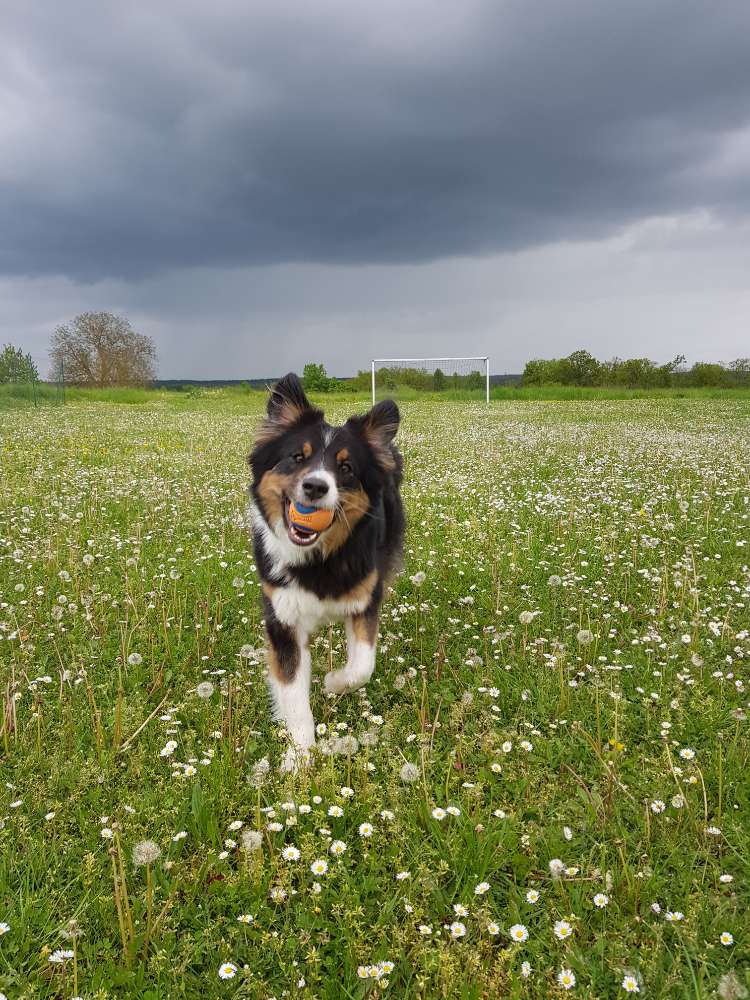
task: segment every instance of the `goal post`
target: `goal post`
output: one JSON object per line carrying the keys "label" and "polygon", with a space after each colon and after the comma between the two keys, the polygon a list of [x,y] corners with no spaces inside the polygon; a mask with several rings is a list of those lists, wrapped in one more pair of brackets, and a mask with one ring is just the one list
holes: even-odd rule
{"label": "goal post", "polygon": [[373,406],[379,398],[391,397],[416,398],[424,394],[436,395],[441,394],[454,398],[482,399],[489,404],[490,391],[489,357],[420,358],[376,358],[371,360],[371,391]]}

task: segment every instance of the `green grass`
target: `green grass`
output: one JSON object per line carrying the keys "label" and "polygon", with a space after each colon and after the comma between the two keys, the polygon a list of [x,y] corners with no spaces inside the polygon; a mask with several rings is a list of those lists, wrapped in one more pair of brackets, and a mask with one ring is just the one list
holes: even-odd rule
{"label": "green grass", "polygon": [[[123,387],[93,388],[67,386],[64,395],[64,404],[103,402],[144,406],[165,407],[180,411],[209,409],[255,411],[263,402],[266,390],[248,389],[242,386],[217,388],[186,386],[183,390],[145,389]],[[581,387],[557,385],[523,387],[519,386],[495,386],[491,388],[491,399],[498,401],[613,401],[651,399],[705,399],[750,400],[750,389],[734,388],[688,388],[684,387],[641,389],[605,387]],[[60,390],[51,383],[37,383],[36,390],[30,385],[0,385],[0,410],[62,404],[63,400]],[[485,390],[446,390],[442,392],[421,392],[406,386],[400,386],[389,394],[378,389],[378,398],[389,395],[401,402],[428,403],[485,402]],[[357,407],[371,400],[369,391],[343,391],[310,395],[322,406],[352,403]]]}
{"label": "green grass", "polygon": [[[333,1000],[388,994],[401,998],[553,997],[562,967],[578,978],[572,997],[619,998],[625,973],[636,974],[644,997],[709,998],[730,971],[750,986],[750,810],[748,708],[750,645],[750,402],[743,398],[525,400],[456,406],[406,401],[400,440],[406,462],[405,500],[410,521],[404,569],[384,607],[377,672],[364,694],[326,700],[318,679],[345,658],[343,629],[324,630],[313,643],[315,718],[327,727],[311,769],[293,777],[276,773],[285,738],[269,717],[264,683],[259,585],[243,524],[248,453],[264,397],[221,392],[165,393],[100,402],[90,393],[69,397],[70,405],[14,408],[0,414],[0,691],[3,695],[0,878],[0,989],[10,998],[312,997]],[[147,867],[133,864],[133,847],[154,840],[162,855]],[[378,981],[359,979],[357,968],[389,960],[395,967]],[[330,400],[336,419],[367,404],[364,396]],[[334,733],[356,736],[356,753],[330,753]],[[261,848],[251,854],[242,847],[247,830],[261,830]],[[514,945],[508,931],[517,922],[528,927],[528,942]],[[257,788],[251,778],[263,757],[272,768]],[[314,859],[328,859],[329,873],[316,878],[309,869]],[[331,837],[348,844],[340,860],[329,854]],[[558,941],[553,925],[568,920],[573,935]],[[238,966],[234,979],[218,978],[224,961]],[[404,763],[415,765],[416,782],[401,780]],[[299,848],[299,861],[282,859],[285,844]],[[75,950],[75,957],[49,962],[57,949]],[[464,923],[466,936],[452,939],[452,922]],[[195,688],[207,680],[215,690],[202,699]],[[567,871],[553,877],[552,860],[561,858]],[[437,820],[433,808],[459,810]]]}

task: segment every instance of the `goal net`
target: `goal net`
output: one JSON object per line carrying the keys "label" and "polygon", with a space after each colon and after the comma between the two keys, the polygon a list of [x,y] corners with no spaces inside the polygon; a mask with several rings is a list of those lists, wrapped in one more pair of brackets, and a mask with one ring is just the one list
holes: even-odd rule
{"label": "goal net", "polygon": [[461,399],[472,399],[489,401],[489,359],[485,357],[467,357],[463,358],[429,358],[373,359],[371,363],[371,388],[373,405],[379,398],[414,399],[427,396]]}

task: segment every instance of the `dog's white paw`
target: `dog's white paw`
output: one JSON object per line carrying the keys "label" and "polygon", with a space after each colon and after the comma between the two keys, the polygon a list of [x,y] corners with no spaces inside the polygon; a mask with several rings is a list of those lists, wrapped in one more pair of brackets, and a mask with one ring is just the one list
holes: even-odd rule
{"label": "dog's white paw", "polygon": [[356,682],[356,678],[349,669],[344,668],[328,672],[324,678],[324,687],[327,694],[340,694],[350,692],[363,685]]}
{"label": "dog's white paw", "polygon": [[301,768],[309,766],[311,762],[311,755],[310,748],[306,748],[299,746],[292,746],[287,749],[284,755],[279,769],[281,773],[297,773]]}

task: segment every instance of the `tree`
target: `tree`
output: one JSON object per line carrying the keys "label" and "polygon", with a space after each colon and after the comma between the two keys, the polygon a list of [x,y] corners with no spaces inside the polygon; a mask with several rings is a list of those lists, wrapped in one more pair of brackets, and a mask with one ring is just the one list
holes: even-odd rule
{"label": "tree", "polygon": [[304,366],[303,375],[303,383],[304,389],[309,391],[326,392],[331,391],[336,383],[336,380],[328,376],[323,364],[308,363]]}
{"label": "tree", "polygon": [[100,386],[119,385],[144,385],[155,378],[156,350],[152,339],[133,330],[128,320],[105,312],[79,314],[70,324],[57,327],[52,338],[50,354],[53,365],[53,378],[63,367],[66,382],[82,385]]}
{"label": "tree", "polygon": [[7,343],[0,354],[0,384],[19,382],[38,382],[38,370],[30,354],[24,354],[20,348],[16,348]]}
{"label": "tree", "polygon": [[582,386],[591,386],[597,384],[600,374],[600,366],[598,361],[588,352],[584,350],[577,350],[561,361],[565,367],[565,380],[575,385]]}
{"label": "tree", "polygon": [[750,386],[750,358],[738,358],[729,363],[728,367],[732,381],[736,385],[744,387]]}
{"label": "tree", "polygon": [[446,386],[446,376],[440,368],[437,368],[433,373],[432,379],[433,383],[433,389],[436,391],[443,391]]}

